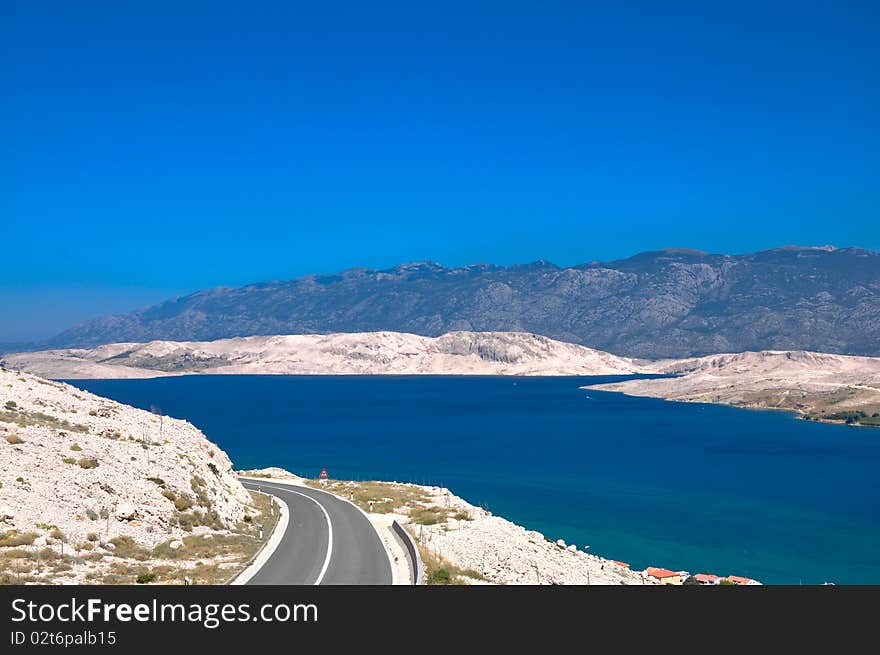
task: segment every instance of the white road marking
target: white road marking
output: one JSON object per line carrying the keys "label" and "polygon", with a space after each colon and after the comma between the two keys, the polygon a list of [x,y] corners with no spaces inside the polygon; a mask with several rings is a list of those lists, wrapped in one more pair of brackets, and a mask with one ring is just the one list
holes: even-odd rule
{"label": "white road marking", "polygon": [[281,487],[263,483],[259,486],[266,486],[277,490],[284,491],[298,495],[308,499],[317,505],[321,510],[324,515],[328,528],[328,546],[323,565],[316,580],[313,584],[320,585],[327,572],[331,560],[333,545],[333,531],[331,519],[327,511],[321,503],[313,497],[286,487]]}
{"label": "white road marking", "polygon": [[262,567],[274,553],[287,530],[289,524],[292,524],[293,518],[293,512],[289,508],[286,502],[278,496],[274,496],[274,500],[278,503],[279,518],[272,535],[253,561],[250,565],[235,578],[230,584],[233,585],[245,585],[253,576],[257,574]]}

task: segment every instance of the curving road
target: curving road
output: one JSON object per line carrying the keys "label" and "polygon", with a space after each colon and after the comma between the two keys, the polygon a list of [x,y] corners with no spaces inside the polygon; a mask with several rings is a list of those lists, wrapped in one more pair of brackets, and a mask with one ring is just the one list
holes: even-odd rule
{"label": "curving road", "polygon": [[391,585],[393,577],[387,553],[371,523],[357,507],[330,494],[311,488],[277,484],[267,481],[241,480],[247,489],[269,492],[285,501],[290,511],[288,527],[275,551],[246,584],[253,585]]}

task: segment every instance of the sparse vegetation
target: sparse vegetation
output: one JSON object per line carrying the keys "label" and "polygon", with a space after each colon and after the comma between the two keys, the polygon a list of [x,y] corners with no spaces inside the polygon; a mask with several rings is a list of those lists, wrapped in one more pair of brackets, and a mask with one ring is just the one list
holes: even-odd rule
{"label": "sparse vegetation", "polygon": [[66,420],[62,419],[40,412],[26,412],[22,410],[14,411],[8,411],[8,407],[6,411],[0,411],[0,422],[12,423],[24,427],[34,426],[34,425],[83,433],[89,433],[89,428],[87,425],[79,424],[73,424]]}
{"label": "sparse vegetation", "polygon": [[136,580],[137,584],[146,584],[152,582],[157,576],[153,573],[144,573],[137,576]]}
{"label": "sparse vegetation", "polygon": [[194,527],[205,526],[214,529],[221,529],[224,527],[215,511],[202,512],[197,510],[190,512],[178,512],[172,517],[173,523],[189,533]]}
{"label": "sparse vegetation", "polygon": [[843,410],[835,412],[815,414],[808,415],[807,417],[816,420],[820,420],[838,422],[842,422],[848,425],[875,426],[880,426],[880,412],[875,412],[872,414],[864,410]]}
{"label": "sparse vegetation", "polygon": [[4,406],[6,410],[15,411],[17,408],[17,404],[16,402],[12,400],[7,400],[9,401],[6,401]]}
{"label": "sparse vegetation", "polygon": [[69,447],[69,450],[77,452],[82,450],[82,449],[76,442]]}
{"label": "sparse vegetation", "polygon": [[150,558],[151,551],[137,543],[130,536],[122,536],[111,539],[110,542],[115,547],[112,553],[115,557],[126,559],[133,559],[141,561],[145,561]]}
{"label": "sparse vegetation", "polygon": [[0,538],[0,547],[14,547],[26,545],[32,545],[38,535],[33,532],[24,532],[22,533],[13,529],[5,532]]}
{"label": "sparse vegetation", "polygon": [[164,487],[165,483],[165,482],[162,478],[156,477],[147,477],[146,479],[161,487]]}
{"label": "sparse vegetation", "polygon": [[[315,488],[324,489],[350,500],[363,509],[375,513],[391,513],[403,507],[427,503],[431,497],[421,488],[414,485],[372,481],[331,481],[322,485],[316,480],[309,480],[305,483]],[[372,509],[369,502],[372,501]]]}
{"label": "sparse vegetation", "polygon": [[76,458],[67,457],[66,458],[62,458],[63,463],[72,465],[76,463]]}
{"label": "sparse vegetation", "polygon": [[477,571],[470,569],[463,569],[453,564],[436,553],[420,544],[418,544],[420,555],[425,568],[425,583],[429,585],[455,585],[468,584],[468,579],[475,580],[486,580],[486,577]]}
{"label": "sparse vegetation", "polygon": [[417,524],[428,525],[434,525],[445,522],[449,514],[449,509],[433,506],[427,507],[420,507],[411,509],[409,513],[410,521]]}

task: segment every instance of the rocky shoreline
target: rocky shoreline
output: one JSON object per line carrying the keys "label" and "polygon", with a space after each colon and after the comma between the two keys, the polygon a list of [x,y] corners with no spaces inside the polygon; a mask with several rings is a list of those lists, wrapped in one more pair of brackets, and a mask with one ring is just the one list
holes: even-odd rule
{"label": "rocky shoreline", "polygon": [[635,396],[651,397],[680,402],[711,403],[751,409],[769,409],[790,411],[807,420],[863,427],[880,427],[880,358],[851,356],[801,351],[762,351],[707,356],[699,358],[653,363],[654,372],[676,376],[650,379],[639,379],[582,387],[586,389],[617,392]]}
{"label": "rocky shoreline", "polygon": [[[326,480],[306,479],[280,468],[239,471],[240,475],[306,484],[338,495],[358,504],[369,516],[385,515],[396,520],[407,529],[420,546],[427,581],[441,584],[598,585],[657,585],[663,582],[653,575],[654,566],[641,571],[631,569],[626,563],[586,552],[575,544],[567,544],[562,540],[553,540],[540,532],[528,529],[470,503],[444,487],[395,482]],[[688,576],[687,572],[680,572],[678,585]]]}

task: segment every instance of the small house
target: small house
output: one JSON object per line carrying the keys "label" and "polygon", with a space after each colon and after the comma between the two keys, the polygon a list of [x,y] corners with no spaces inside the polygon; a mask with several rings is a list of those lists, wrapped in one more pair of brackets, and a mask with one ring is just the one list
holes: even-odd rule
{"label": "small house", "polygon": [[736,585],[760,585],[761,583],[753,579],[745,577],[732,575],[727,577],[729,581]]}
{"label": "small house", "polygon": [[683,583],[682,579],[679,573],[667,569],[656,567],[649,567],[644,571],[648,576],[653,578],[662,584],[667,585],[682,585]]}

